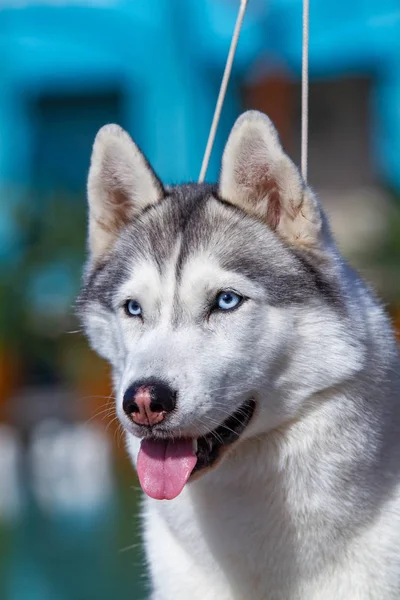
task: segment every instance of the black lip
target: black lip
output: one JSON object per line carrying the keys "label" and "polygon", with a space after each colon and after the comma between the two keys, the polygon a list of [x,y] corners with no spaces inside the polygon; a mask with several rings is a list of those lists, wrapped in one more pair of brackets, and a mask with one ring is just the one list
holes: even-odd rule
{"label": "black lip", "polygon": [[219,426],[214,430],[203,436],[197,438],[198,447],[197,454],[198,460],[192,474],[193,475],[205,468],[210,468],[219,457],[221,448],[228,446],[236,442],[250,422],[256,407],[256,403],[254,399],[250,398],[243,403],[238,410],[231,415]]}

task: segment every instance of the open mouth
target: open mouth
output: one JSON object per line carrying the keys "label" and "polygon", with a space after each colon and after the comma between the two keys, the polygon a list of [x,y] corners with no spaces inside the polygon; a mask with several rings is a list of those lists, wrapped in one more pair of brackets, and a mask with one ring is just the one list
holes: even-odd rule
{"label": "open mouth", "polygon": [[137,463],[138,474],[142,489],[149,496],[156,499],[172,499],[178,496],[191,476],[213,465],[221,455],[223,450],[238,440],[250,422],[255,410],[256,404],[254,399],[250,398],[245,402],[217,428],[196,439],[184,438],[163,439],[153,438],[146,438],[142,440]]}
{"label": "open mouth", "polygon": [[212,466],[219,456],[222,448],[230,445],[237,441],[249,423],[253,415],[255,408],[255,400],[249,399],[234,413],[227,418],[219,427],[205,435],[197,439],[197,462],[191,474],[194,474],[202,469]]}

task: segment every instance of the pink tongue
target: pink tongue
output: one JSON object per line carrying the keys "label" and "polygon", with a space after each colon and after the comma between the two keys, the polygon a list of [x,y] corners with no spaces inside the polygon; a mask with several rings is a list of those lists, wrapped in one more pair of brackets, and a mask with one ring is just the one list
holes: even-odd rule
{"label": "pink tongue", "polygon": [[152,498],[161,500],[166,499],[170,500],[178,496],[181,492],[196,464],[197,458],[193,450],[193,445],[192,440],[181,439],[172,441],[158,440],[145,440],[142,441],[138,457],[137,467],[140,483],[143,490],[146,494]]}

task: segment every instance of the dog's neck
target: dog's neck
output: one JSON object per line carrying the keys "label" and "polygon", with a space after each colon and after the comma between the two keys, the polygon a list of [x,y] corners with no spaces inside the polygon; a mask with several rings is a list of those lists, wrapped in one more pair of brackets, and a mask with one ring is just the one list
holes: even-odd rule
{"label": "dog's neck", "polygon": [[[254,498],[258,499],[255,506],[267,519],[269,509],[275,505],[281,505],[281,510],[290,516],[291,524],[307,522],[307,527],[324,519],[331,523],[332,529],[338,532],[344,528],[357,527],[357,523],[365,522],[370,504],[375,506],[391,492],[391,475],[400,469],[400,439],[398,428],[400,417],[398,403],[377,408],[377,403],[367,398],[356,397],[352,388],[341,392],[333,391],[320,399],[320,405],[287,425],[265,434],[238,443],[227,455],[214,470],[192,484],[191,497],[195,498],[197,493],[203,498],[219,498],[221,503],[231,502],[233,498],[240,498],[243,505],[254,502]],[[330,498],[336,498],[331,506]]]}

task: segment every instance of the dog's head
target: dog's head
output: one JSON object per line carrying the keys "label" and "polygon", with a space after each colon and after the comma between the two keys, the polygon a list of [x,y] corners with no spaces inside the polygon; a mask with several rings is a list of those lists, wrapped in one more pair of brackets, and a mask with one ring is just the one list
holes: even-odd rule
{"label": "dog's head", "polygon": [[175,498],[191,474],[200,473],[218,461],[223,449],[242,438],[263,434],[297,417],[309,397],[349,377],[359,367],[361,353],[348,329],[346,300],[341,288],[341,268],[320,205],[281,146],[276,130],[266,116],[253,111],[240,116],[232,131],[224,151],[220,180],[217,186],[191,184],[165,189],[145,158],[126,132],[114,125],[103,127],[95,139],[88,184],[89,210],[89,259],[78,307],[92,347],[112,363],[119,419],[130,434],[144,439],[138,460],[139,477],[146,492],[156,498]]}

